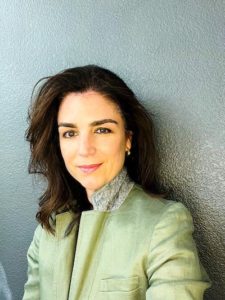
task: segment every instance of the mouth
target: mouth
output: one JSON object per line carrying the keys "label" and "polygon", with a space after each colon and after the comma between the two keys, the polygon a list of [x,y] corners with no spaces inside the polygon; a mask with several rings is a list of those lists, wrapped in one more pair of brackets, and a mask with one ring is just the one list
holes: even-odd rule
{"label": "mouth", "polygon": [[89,174],[97,170],[102,164],[102,163],[98,164],[84,165],[78,166],[78,167],[83,173],[88,174]]}

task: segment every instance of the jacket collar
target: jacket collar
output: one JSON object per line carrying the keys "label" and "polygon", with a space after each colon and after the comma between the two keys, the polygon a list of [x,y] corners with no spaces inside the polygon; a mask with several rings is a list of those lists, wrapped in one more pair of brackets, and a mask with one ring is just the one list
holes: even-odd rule
{"label": "jacket collar", "polygon": [[[67,211],[56,215],[55,218],[55,235],[57,239],[61,239],[65,237],[67,229],[69,228],[69,226],[74,220],[76,216],[72,211]],[[75,224],[75,227],[78,226],[79,221],[78,214],[77,217],[77,224]]]}

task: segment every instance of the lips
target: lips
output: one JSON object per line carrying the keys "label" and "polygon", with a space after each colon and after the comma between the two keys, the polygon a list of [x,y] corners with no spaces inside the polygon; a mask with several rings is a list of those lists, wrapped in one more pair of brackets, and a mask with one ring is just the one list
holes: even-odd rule
{"label": "lips", "polygon": [[83,173],[88,174],[89,174],[97,170],[102,164],[102,163],[98,164],[84,165],[82,165],[78,166],[78,167]]}

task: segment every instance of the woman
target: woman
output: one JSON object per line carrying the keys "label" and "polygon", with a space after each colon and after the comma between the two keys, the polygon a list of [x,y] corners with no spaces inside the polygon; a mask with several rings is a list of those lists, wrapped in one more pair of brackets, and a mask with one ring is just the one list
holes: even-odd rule
{"label": "woman", "polygon": [[23,299],[42,299],[77,300],[96,299],[100,300],[157,299],[202,299],[204,291],[209,285],[207,275],[200,265],[195,245],[192,236],[193,226],[190,214],[182,204],[162,199],[157,193],[156,182],[157,157],[155,148],[153,124],[150,117],[133,93],[119,77],[110,71],[97,66],[90,65],[66,70],[47,79],[40,89],[30,112],[30,123],[27,133],[27,138],[31,146],[30,173],[41,173],[47,180],[47,187],[40,200],[40,208],[37,214],[38,225],[28,252],[28,278]]}

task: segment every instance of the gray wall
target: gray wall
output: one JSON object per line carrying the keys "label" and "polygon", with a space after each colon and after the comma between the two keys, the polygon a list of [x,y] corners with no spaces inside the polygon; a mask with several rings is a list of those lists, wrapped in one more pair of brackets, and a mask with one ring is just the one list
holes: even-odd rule
{"label": "gray wall", "polygon": [[[225,225],[225,143],[224,66],[225,1],[221,0],[188,1],[170,0],[87,0],[83,1],[73,0],[52,1],[0,0],[0,166],[1,170],[0,185],[0,261],[6,273],[9,286],[14,299],[21,299],[26,275],[26,252],[36,225],[34,216],[37,208],[37,199],[41,191],[41,183],[34,184],[32,178],[26,174],[29,155],[28,146],[24,140],[24,131],[26,127],[26,115],[32,89],[36,81],[43,76],[53,74],[65,68],[91,63],[98,64],[110,68],[122,76],[134,90],[138,96],[155,115],[158,142],[161,158],[160,178],[163,186],[172,189],[171,198],[184,202],[191,210],[196,227],[196,238],[202,261],[213,282],[213,286],[206,299],[224,299],[225,291],[225,239],[224,235]],[[5,277],[5,294],[11,299]]]}

